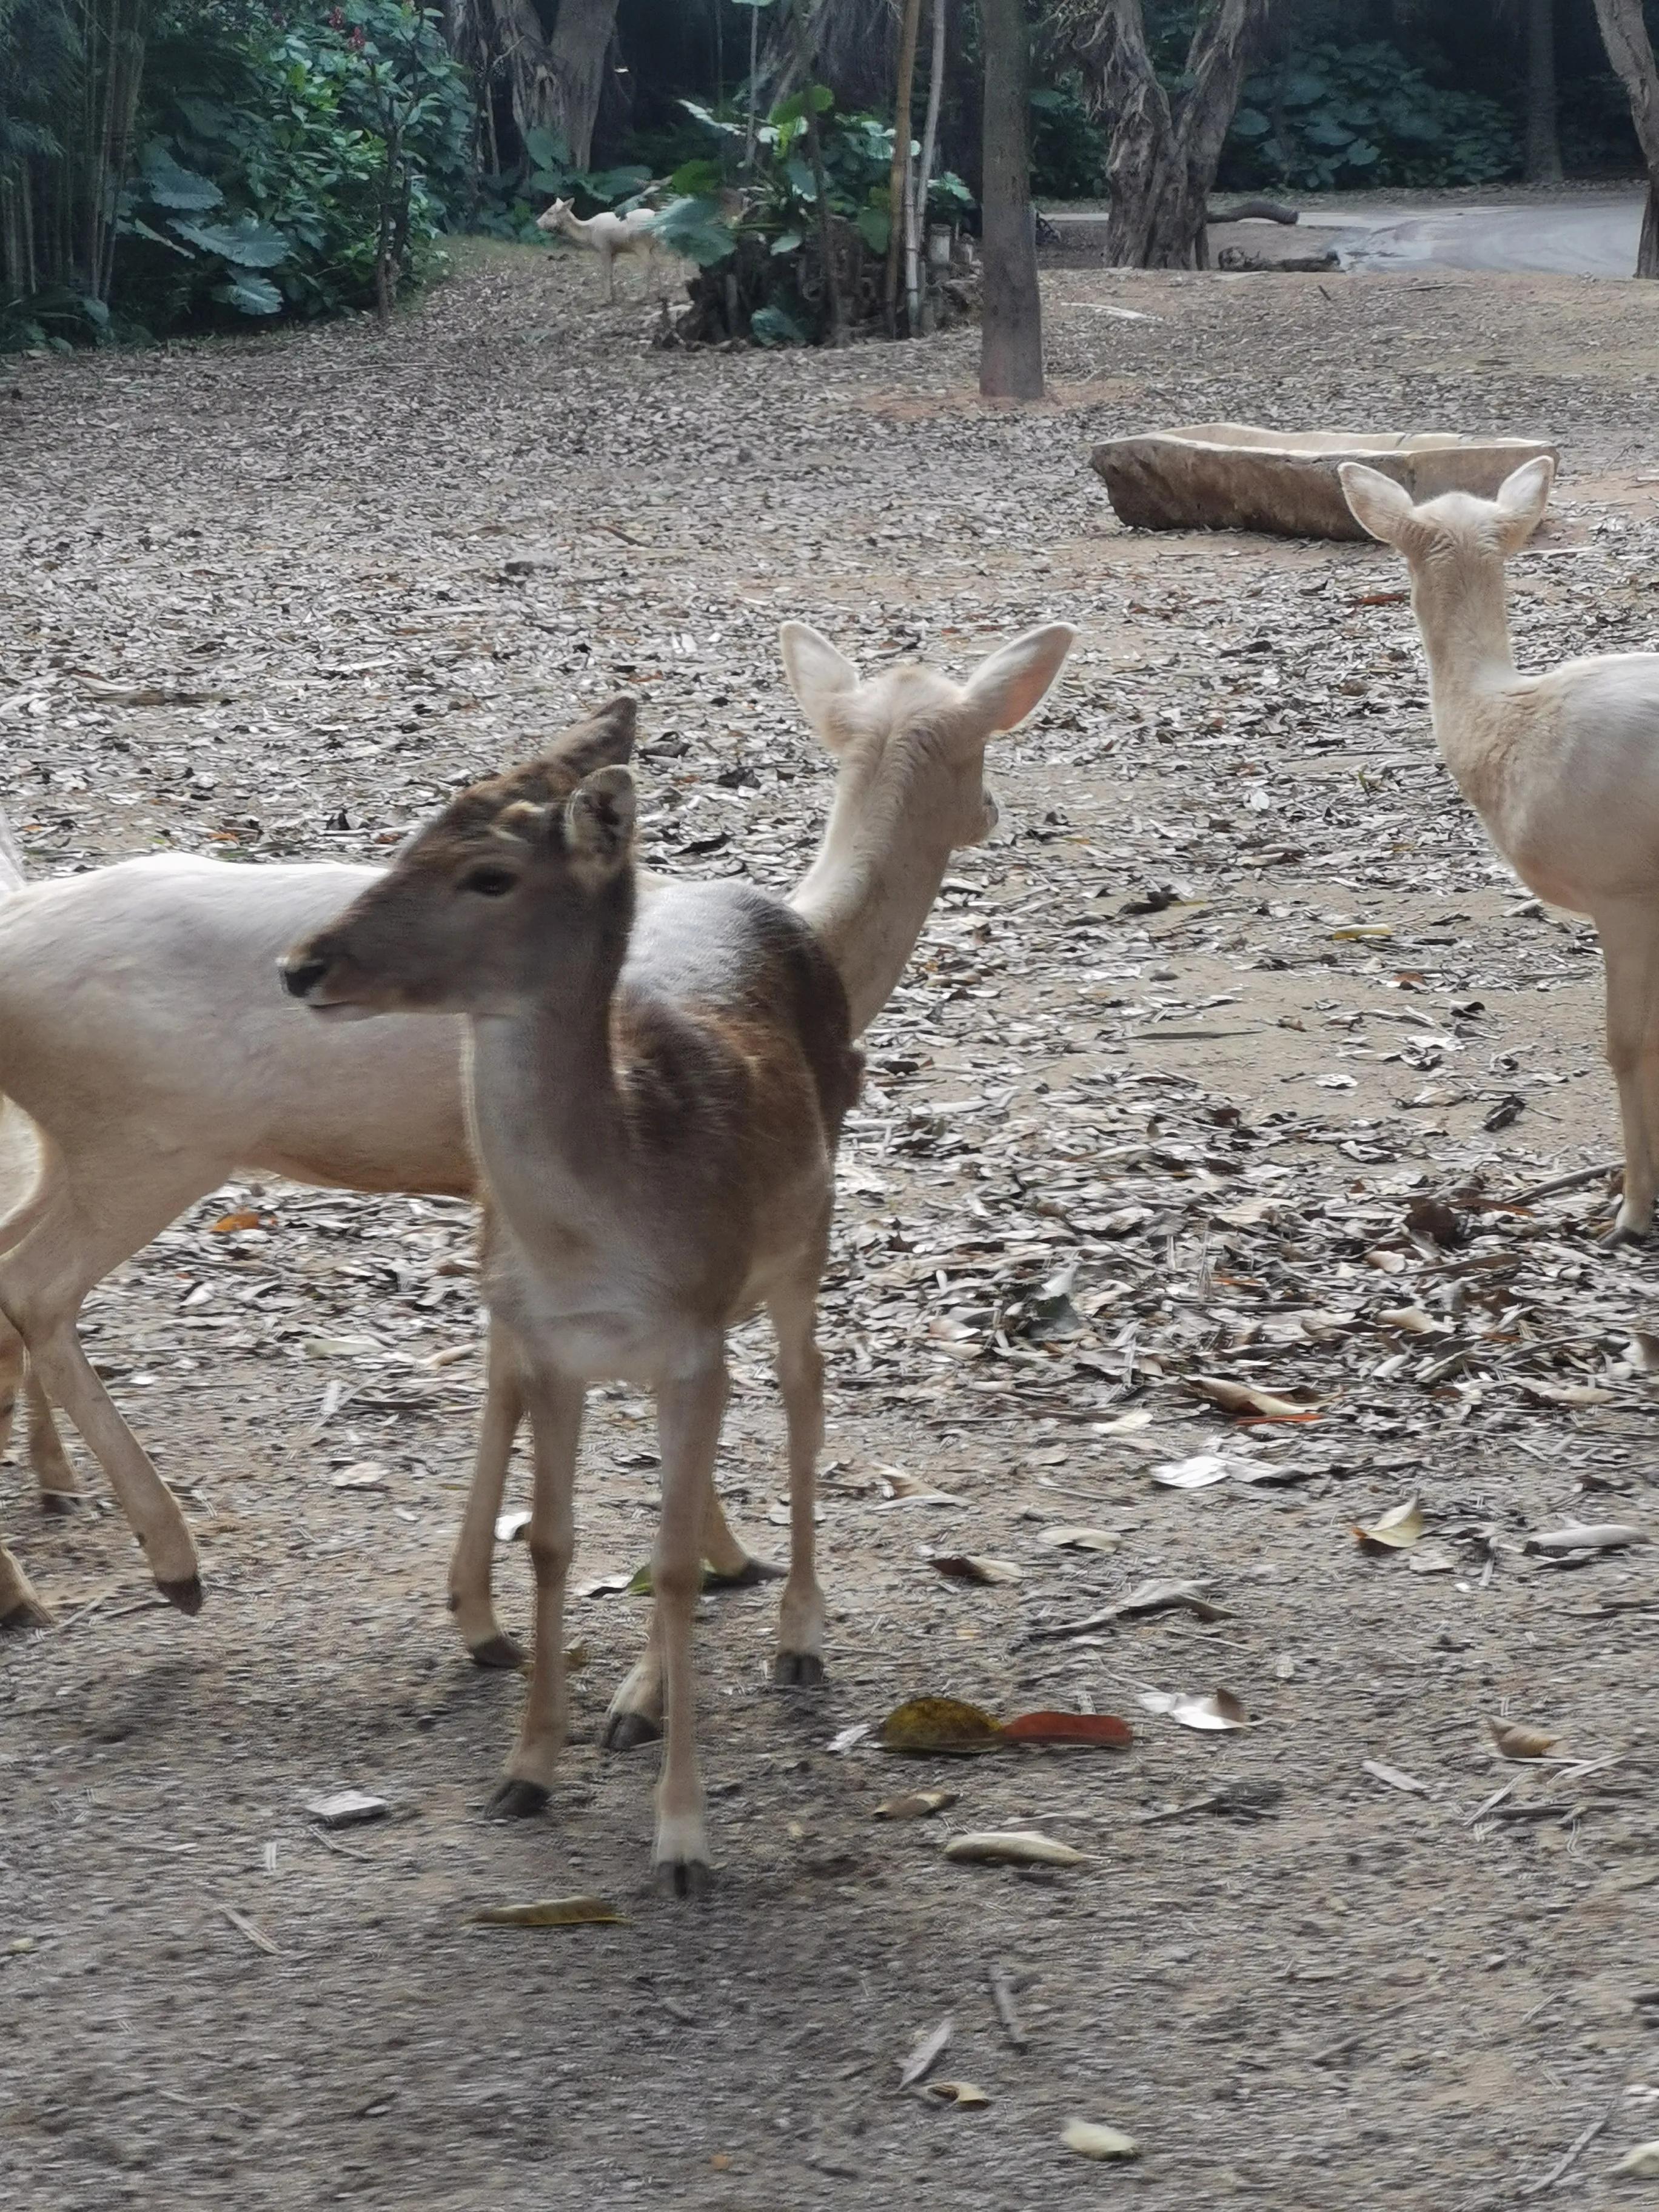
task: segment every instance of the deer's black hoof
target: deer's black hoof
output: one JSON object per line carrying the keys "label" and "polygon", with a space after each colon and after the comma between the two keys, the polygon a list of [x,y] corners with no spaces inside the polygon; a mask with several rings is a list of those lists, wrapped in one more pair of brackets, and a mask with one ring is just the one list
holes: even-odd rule
{"label": "deer's black hoof", "polygon": [[495,1820],[532,1817],[543,1812],[550,1802],[550,1792],[547,1788],[530,1781],[510,1778],[501,1784],[493,1794],[485,1808],[485,1818]]}
{"label": "deer's black hoof", "polygon": [[204,1589],[199,1576],[193,1576],[185,1580],[158,1583],[156,1586],[161,1595],[171,1604],[188,1617],[199,1613],[204,1602]]}
{"label": "deer's black hoof", "polygon": [[608,1716],[601,1740],[603,1748],[614,1752],[629,1752],[661,1739],[661,1727],[647,1715],[632,1711],[622,1711]]}
{"label": "deer's black hoof", "polygon": [[823,1658],[815,1653],[780,1651],[775,1659],[774,1680],[777,1686],[811,1689],[822,1687],[826,1678]]}
{"label": "deer's black hoof", "polygon": [[504,1633],[499,1633],[477,1646],[470,1648],[470,1656],[475,1666],[483,1669],[503,1671],[524,1671],[525,1654],[516,1641]]}

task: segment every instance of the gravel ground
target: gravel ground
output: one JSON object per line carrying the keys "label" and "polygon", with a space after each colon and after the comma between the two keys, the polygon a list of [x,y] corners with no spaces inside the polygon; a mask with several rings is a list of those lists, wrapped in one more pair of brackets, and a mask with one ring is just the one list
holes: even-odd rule
{"label": "gravel ground", "polygon": [[[653,1754],[602,1757],[593,1731],[642,1631],[641,1602],[609,1589],[574,1604],[576,1735],[548,1818],[501,1828],[477,1818],[509,1740],[518,1685],[470,1668],[441,1599],[478,1393],[469,1216],[459,1206],[233,1184],[138,1256],[88,1306],[88,1345],[198,1528],[209,1603],[194,1622],[161,1607],[97,1480],[85,1513],[42,1522],[10,1468],[3,1524],[58,1624],[0,1650],[0,2191],[33,2212],[124,2206],[575,2208],[658,2197],[735,2212],[916,2203],[1005,2212],[1267,2203],[1280,2212],[1645,2202],[1614,2161],[1659,2132],[1652,1552],[1628,1547],[1562,1571],[1524,1545],[1570,1522],[1652,1522],[1652,1256],[1602,1247],[1608,1181],[1525,1195],[1617,1152],[1593,938],[1516,887],[1437,765],[1402,571],[1382,548],[1126,533],[1085,461],[1098,437],[1184,419],[1548,434],[1564,455],[1555,514],[1513,573],[1522,664],[1656,644],[1652,313],[1642,288],[1562,279],[1046,276],[1052,403],[1015,413],[977,403],[972,335],[828,357],[653,352],[643,307],[602,308],[591,262],[492,250],[380,336],[372,326],[8,367],[0,395],[0,763],[36,874],[171,844],[241,860],[374,855],[444,797],[622,686],[639,692],[653,863],[787,885],[812,848],[830,776],[781,684],[775,623],[805,615],[865,665],[915,651],[956,669],[1046,615],[1083,629],[1061,690],[991,763],[1003,825],[958,864],[870,1051],[824,1310],[831,1396],[823,1528],[831,1685],[813,1698],[769,1691],[769,1592],[710,1597],[699,1651],[719,1887],[702,1910],[658,1900],[647,1881]],[[1128,1717],[1133,1749],[903,1760],[839,1738],[918,1692]],[[598,1397],[580,1490],[583,1579],[633,1568],[649,1548],[653,1480],[648,1407],[621,1390]],[[722,1485],[757,1542],[781,1546],[781,1428],[760,1334],[743,1332]],[[1017,1871],[945,1861],[951,1832],[1033,1826],[1088,1854],[1079,1868]],[[620,1927],[479,1928],[479,1908],[581,1890],[616,1899]],[[947,2017],[954,2036],[928,2078],[977,2083],[988,2106],[898,2092],[906,2055]],[[1061,1634],[1154,1579],[1197,1581],[1218,1616],[1160,1609]],[[1222,1687],[1251,1724],[1199,1733],[1139,1699]],[[325,1833],[304,1801],[350,1785],[389,1801],[378,1825]],[[1073,2118],[1127,2130],[1139,2160],[1098,2166],[1061,2145]],[[1361,1547],[1352,1531],[1417,1498],[1425,1531],[1404,1550]],[[960,1793],[936,1819],[876,1823],[875,1805],[907,1786]],[[1239,1420],[1197,1378],[1268,1393],[1281,1418]],[[963,1584],[933,1565],[958,1553],[1010,1562],[1020,1580]],[[1493,1723],[1557,1738],[1547,1761],[1504,1759]],[[504,1610],[522,1626],[528,1578],[503,1547]],[[1206,1487],[1155,1479],[1199,1457],[1226,1463]],[[1026,2039],[1016,2048],[992,1999],[1002,1969]]]}

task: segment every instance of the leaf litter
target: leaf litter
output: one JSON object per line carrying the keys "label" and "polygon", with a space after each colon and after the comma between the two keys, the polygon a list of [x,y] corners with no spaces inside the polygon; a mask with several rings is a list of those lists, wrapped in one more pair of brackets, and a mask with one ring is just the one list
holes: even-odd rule
{"label": "leaf litter", "polygon": [[[1113,530],[1070,449],[1076,413],[982,420],[921,390],[960,349],[858,349],[839,362],[721,360],[687,416],[685,386],[563,309],[527,348],[518,278],[493,274],[422,307],[387,340],[323,332],[304,349],[317,400],[288,422],[282,348],[257,343],[21,367],[29,423],[4,524],[9,624],[0,661],[9,798],[37,876],[165,846],[236,859],[376,858],[459,782],[533,750],[553,708],[629,684],[646,692],[647,845],[669,866],[789,883],[811,847],[829,776],[776,678],[776,618],[805,611],[867,663],[915,651],[962,670],[995,634],[1084,607],[1086,656],[1040,721],[999,750],[1004,829],[954,869],[872,1050],[823,1313],[830,1376],[882,1455],[914,1455],[953,1551],[992,1540],[944,1516],[995,1496],[1033,1431],[1049,1422],[1082,1485],[1133,1472],[1149,1505],[1218,1532],[1202,1555],[1143,1523],[1111,1559],[1048,1555],[1018,1592],[1019,1635],[1186,1636],[1213,1624],[1193,1601],[1130,1608],[1138,1583],[1224,1588],[1245,1638],[1280,1597],[1341,1613],[1350,1576],[1455,1611],[1449,1589],[1316,1565],[1279,1510],[1315,1501],[1340,1530],[1346,1486],[1383,1498],[1419,1485],[1446,1555],[1545,1606],[1552,1559],[1583,1569],[1589,1645],[1640,1617],[1632,1545],[1544,1547],[1512,1575],[1527,1528],[1634,1513],[1653,1401],[1643,1255],[1605,1249],[1612,1094],[1559,1012],[1593,1012],[1601,969],[1588,927],[1558,916],[1498,916],[1492,854],[1431,750],[1415,633],[1399,593],[1351,594],[1395,568],[1370,548],[1144,547]],[[154,1429],[212,1406],[210,1373],[246,1383],[272,1429],[307,1433],[325,1379],[359,1391],[328,1417],[345,1463],[377,1458],[421,1524],[428,1575],[459,1507],[431,1437],[463,1439],[480,1359],[470,1209],[328,1191],[268,1195],[244,1180],[204,1200],[88,1305],[88,1348]],[[1213,281],[1090,276],[1170,316],[1115,330],[1108,364],[1062,313],[1050,333],[1055,376],[1161,372],[1172,331],[1205,337],[1180,365],[1201,414],[1260,413],[1241,331],[1322,369],[1334,313],[1382,332],[1382,362],[1419,321],[1474,334],[1482,293],[1369,289],[1351,309]],[[1650,640],[1653,523],[1573,502],[1591,538],[1561,584],[1527,569],[1528,665]],[[1198,1375],[1297,1409],[1229,1436],[1285,1435],[1297,1491],[1229,1481],[1190,1501],[1146,1483],[1143,1466],[1192,1456]],[[1569,380],[1547,402],[1575,458],[1636,465],[1627,433],[1597,422],[1589,380]],[[319,1549],[392,1522],[387,1498],[319,1485],[299,1525]],[[623,1469],[582,1487],[612,1558],[639,1557],[636,1495]],[[1259,1021],[1249,1049],[1181,1041],[1224,994]],[[1006,1455],[995,1483],[943,1433],[966,1402]],[[884,509],[927,483],[927,579]],[[426,423],[404,404],[411,373],[439,362],[458,398]],[[193,409],[164,498],[149,468],[151,424]],[[1044,568],[1003,514],[1010,483],[1044,502]],[[623,480],[639,550],[584,527]],[[738,1344],[734,1418],[768,1401],[763,1358]],[[572,494],[530,482],[509,433],[520,419]],[[1467,378],[1425,367],[1412,404],[1464,404]],[[1091,393],[1090,426],[1129,427],[1146,401]],[[909,377],[920,410],[900,428],[869,401]],[[893,1607],[872,1630],[898,1650],[933,1624]],[[831,1507],[843,1539],[899,1494]],[[343,538],[331,502],[349,473],[362,527]],[[507,548],[544,562],[533,586],[503,572]],[[1258,1558],[1284,1571],[1283,1588],[1244,1586]],[[72,672],[83,659],[124,696],[99,696]],[[1514,1095],[1528,1111],[1499,1129],[1482,1124]],[[1492,372],[1493,408],[1529,386]],[[596,1434],[634,1415],[596,1406]]]}

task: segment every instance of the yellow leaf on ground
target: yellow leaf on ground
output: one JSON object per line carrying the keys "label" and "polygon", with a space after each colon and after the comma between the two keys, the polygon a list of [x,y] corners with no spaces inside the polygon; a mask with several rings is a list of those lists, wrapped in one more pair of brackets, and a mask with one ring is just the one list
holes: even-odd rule
{"label": "yellow leaf on ground", "polygon": [[1416,1544],[1424,1533],[1425,1524],[1419,1504],[1415,1498],[1382,1514],[1373,1524],[1352,1524],[1353,1535],[1361,1543],[1389,1549],[1407,1549]]}
{"label": "yellow leaf on ground", "polygon": [[903,1703],[884,1720],[876,1739],[882,1749],[912,1754],[970,1755],[999,1748],[1002,1741],[1001,1724],[981,1709],[964,1701],[945,1698],[920,1697]]}
{"label": "yellow leaf on ground", "polygon": [[1132,2136],[1111,2127],[1073,2118],[1066,2124],[1061,2136],[1065,2147],[1080,2155],[1099,2160],[1133,2160],[1140,2156],[1139,2146]]}

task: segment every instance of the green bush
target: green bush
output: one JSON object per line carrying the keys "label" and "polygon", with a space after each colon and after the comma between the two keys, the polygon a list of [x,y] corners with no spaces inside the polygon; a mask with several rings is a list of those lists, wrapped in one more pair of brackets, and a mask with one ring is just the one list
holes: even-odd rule
{"label": "green bush", "polygon": [[466,197],[471,104],[466,81],[448,54],[435,16],[396,0],[340,0],[338,6],[300,8],[285,21],[258,18],[204,39],[199,24],[159,45],[151,59],[139,163],[122,197],[113,304],[118,316],[153,329],[174,329],[249,316],[318,316],[374,305],[383,222],[391,209],[398,276],[417,278],[430,268],[448,210]]}
{"label": "green bush", "polygon": [[1037,198],[1075,199],[1097,198],[1102,193],[1109,137],[1103,125],[1088,112],[1073,79],[1066,79],[1058,86],[1031,93],[1031,125],[1032,191]]}
{"label": "green bush", "polygon": [[1227,188],[1279,187],[1312,191],[1367,187],[1439,186],[1487,182],[1519,173],[1520,151],[1513,121],[1500,103],[1482,95],[1437,88],[1395,48],[1382,42],[1346,46],[1327,42],[1298,50],[1279,64],[1249,77],[1225,148],[1219,181]]}

